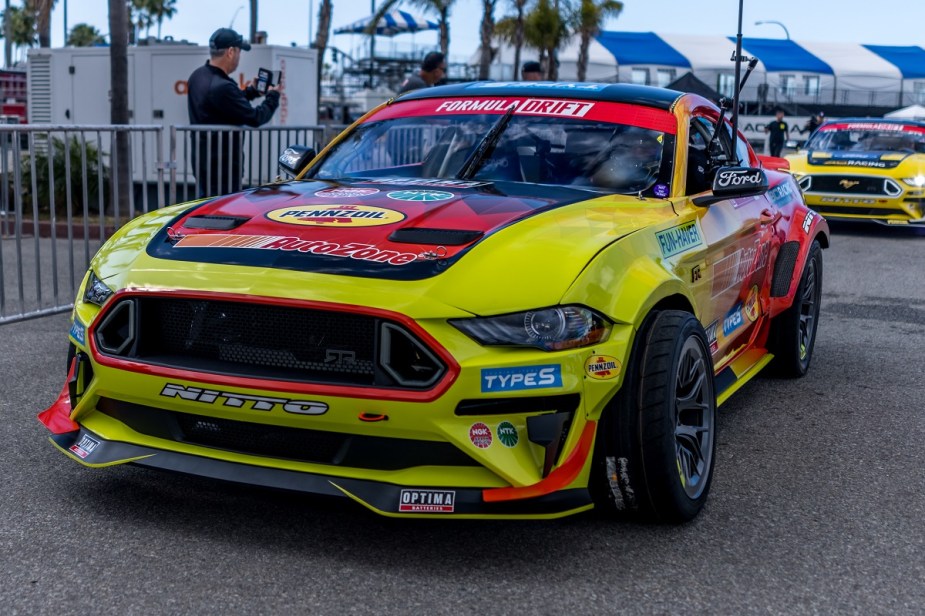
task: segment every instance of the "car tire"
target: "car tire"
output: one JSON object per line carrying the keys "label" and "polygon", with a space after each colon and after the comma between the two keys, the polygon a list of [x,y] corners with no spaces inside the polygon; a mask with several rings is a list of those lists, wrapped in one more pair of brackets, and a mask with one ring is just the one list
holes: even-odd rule
{"label": "car tire", "polygon": [[708,495],[713,473],[716,437],[716,407],[712,361],[706,336],[700,323],[692,314],[681,311],[662,311],[649,314],[637,334],[621,390],[604,411],[598,430],[591,490],[596,506],[609,517],[630,517],[666,523],[681,523],[692,519],[699,513]]}
{"label": "car tire", "polygon": [[774,374],[786,378],[799,378],[807,374],[813,352],[821,304],[822,269],[822,251],[818,241],[812,241],[792,306],[773,319],[769,335],[769,350],[775,356],[771,366]]}

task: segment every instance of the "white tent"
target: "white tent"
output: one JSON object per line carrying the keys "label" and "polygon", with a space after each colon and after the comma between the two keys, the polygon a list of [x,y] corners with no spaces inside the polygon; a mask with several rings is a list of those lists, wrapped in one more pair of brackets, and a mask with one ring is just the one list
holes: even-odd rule
{"label": "white tent", "polygon": [[922,120],[925,120],[925,106],[916,104],[885,114],[884,117],[888,118]]}

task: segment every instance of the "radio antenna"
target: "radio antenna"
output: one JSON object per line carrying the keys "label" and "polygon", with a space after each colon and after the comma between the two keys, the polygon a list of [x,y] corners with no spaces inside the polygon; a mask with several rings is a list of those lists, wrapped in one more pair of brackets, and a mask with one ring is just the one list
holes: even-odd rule
{"label": "radio antenna", "polygon": [[735,59],[735,89],[733,97],[732,120],[732,151],[734,157],[737,150],[739,105],[739,101],[742,55],[742,36],[743,6],[744,0],[739,0],[738,24],[736,40]]}

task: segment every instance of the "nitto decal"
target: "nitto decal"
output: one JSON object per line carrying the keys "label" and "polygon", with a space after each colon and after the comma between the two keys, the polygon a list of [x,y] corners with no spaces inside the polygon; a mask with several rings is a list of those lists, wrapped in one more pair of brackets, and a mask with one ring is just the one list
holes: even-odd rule
{"label": "nitto decal", "polygon": [[343,228],[378,226],[393,224],[405,219],[405,215],[397,211],[380,207],[359,205],[322,205],[303,209],[283,208],[270,211],[266,215],[267,219],[286,224],[331,227],[345,227]]}
{"label": "nitto decal", "polygon": [[513,391],[530,389],[562,387],[561,369],[560,365],[543,365],[526,367],[481,369],[481,392]]}
{"label": "nitto decal", "polygon": [[714,321],[706,327],[705,330],[711,354],[715,354],[718,350],[717,333],[718,321]]}
{"label": "nitto decal", "polygon": [[621,369],[621,365],[617,358],[607,355],[593,355],[585,361],[585,371],[588,376],[594,379],[601,380],[609,380],[618,376]]}
{"label": "nitto decal", "polygon": [[395,265],[403,265],[415,261],[418,256],[414,253],[402,253],[391,250],[381,250],[368,244],[353,243],[341,244],[319,240],[304,240],[298,237],[274,236],[201,234],[183,237],[173,247],[178,248],[229,248],[271,250],[293,251],[384,263]]}
{"label": "nitto decal", "polygon": [[802,228],[804,232],[808,234],[810,230],[815,214],[813,211],[808,211],[804,219],[802,224]]}
{"label": "nitto decal", "polygon": [[511,422],[503,421],[498,425],[497,429],[498,439],[505,447],[512,448],[516,446],[519,440],[519,436],[516,427]]}
{"label": "nitto decal", "polygon": [[213,405],[219,400],[223,400],[222,406],[236,408],[243,408],[246,404],[251,410],[264,411],[271,411],[277,406],[288,413],[304,415],[322,415],[328,410],[327,404],[315,401],[295,400],[263,396],[259,396],[212,390],[167,383],[161,391],[160,396],[179,399]]}
{"label": "nitto decal", "polygon": [[85,326],[75,317],[74,321],[70,329],[69,333],[72,338],[82,345],[86,344],[85,338],[85,334],[86,330]]}
{"label": "nitto decal", "polygon": [[761,313],[761,309],[758,286],[754,285],[751,289],[744,305],[744,313],[750,322],[755,322]]}
{"label": "nitto decal", "polygon": [[687,223],[670,228],[655,234],[663,257],[666,258],[682,253],[695,247],[703,244],[701,233],[695,221]]}
{"label": "nitto decal", "polygon": [[492,434],[490,428],[484,423],[479,422],[472,425],[469,430],[469,437],[471,442],[477,447],[481,449],[488,448],[492,443]]}
{"label": "nitto decal", "polygon": [[449,490],[432,490],[402,489],[400,494],[398,511],[408,513],[453,513],[455,506],[455,491]]}
{"label": "nitto decal", "polygon": [[875,204],[877,200],[873,199],[850,198],[828,197],[822,197],[819,202],[824,203],[847,204],[864,205]]}
{"label": "nitto decal", "polygon": [[728,336],[742,326],[744,322],[742,315],[742,304],[738,303],[726,316],[723,321],[723,332],[725,336]]}
{"label": "nitto decal", "polygon": [[419,190],[404,190],[400,191],[394,191],[387,193],[387,197],[394,200],[417,202],[430,202],[451,199],[456,196],[452,193],[441,191]]}
{"label": "nitto decal", "polygon": [[369,188],[337,187],[320,190],[314,193],[315,196],[329,198],[352,198],[372,195],[378,193],[380,189]]}
{"label": "nitto decal", "polygon": [[70,451],[82,459],[86,458],[99,446],[100,442],[87,435],[83,435],[78,443],[76,443],[69,448]]}

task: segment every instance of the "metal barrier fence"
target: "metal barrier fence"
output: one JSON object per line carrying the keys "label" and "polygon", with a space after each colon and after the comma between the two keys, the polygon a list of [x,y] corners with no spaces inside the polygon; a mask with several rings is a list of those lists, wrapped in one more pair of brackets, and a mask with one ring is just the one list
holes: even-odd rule
{"label": "metal barrier fence", "polygon": [[[230,179],[229,171],[240,171],[241,188],[264,184],[276,178],[276,158],[291,143],[320,148],[344,127],[332,126],[263,127],[259,128],[139,125],[0,125],[0,324],[67,311],[93,255],[107,238],[126,221],[153,209],[196,198],[197,191],[194,147],[206,152],[206,170],[219,169],[217,178],[205,178],[205,183]],[[235,155],[234,149],[215,147],[216,160],[209,159],[213,143],[219,144],[230,136],[239,147],[243,160],[236,165],[229,155]]]}

